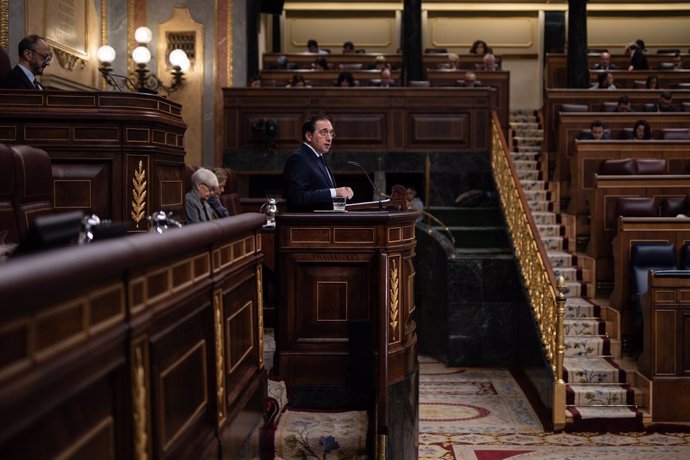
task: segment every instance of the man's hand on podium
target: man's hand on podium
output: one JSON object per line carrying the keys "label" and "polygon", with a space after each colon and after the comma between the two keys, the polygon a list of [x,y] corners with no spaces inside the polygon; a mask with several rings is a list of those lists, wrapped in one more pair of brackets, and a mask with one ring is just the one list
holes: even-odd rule
{"label": "man's hand on podium", "polygon": [[347,198],[348,200],[352,198],[354,194],[353,193],[352,189],[349,187],[339,187],[335,189],[336,191],[336,196],[343,196]]}

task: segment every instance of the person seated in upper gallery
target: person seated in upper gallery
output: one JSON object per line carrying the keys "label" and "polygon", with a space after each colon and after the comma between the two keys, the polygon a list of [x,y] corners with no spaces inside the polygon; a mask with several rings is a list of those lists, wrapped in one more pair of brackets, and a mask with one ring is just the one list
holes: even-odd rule
{"label": "person seated in upper gallery", "polygon": [[455,53],[449,53],[448,56],[448,61],[445,67],[443,67],[449,70],[458,70],[460,67],[460,60],[459,56]]}
{"label": "person seated in upper gallery", "polygon": [[576,139],[581,140],[609,140],[610,136],[609,132],[605,130],[604,123],[600,120],[592,120],[589,131],[583,131],[577,135]]}
{"label": "person seated in upper gallery", "polygon": [[623,95],[618,99],[617,104],[615,110],[615,112],[621,112],[625,113],[629,112],[633,112],[630,101],[629,96],[625,95]]}
{"label": "person seated in upper gallery", "polygon": [[482,40],[476,40],[470,48],[469,53],[472,54],[482,56],[487,53],[491,53],[493,52],[491,48],[489,48],[486,42]]}
{"label": "person seated in upper gallery", "polygon": [[463,82],[462,86],[465,87],[475,87],[479,86],[477,79],[476,73],[472,71],[466,71],[463,76]]}
{"label": "person seated in upper gallery", "polygon": [[294,74],[286,86],[287,87],[291,88],[310,87],[307,83],[303,76],[298,74]]}
{"label": "person seated in upper gallery", "polygon": [[213,212],[214,219],[216,219],[230,216],[228,209],[224,207],[220,200],[220,196],[224,193],[228,177],[226,172],[221,168],[215,168],[212,170],[218,181],[218,186],[212,190],[211,196],[209,197],[207,201]]}
{"label": "person seated in upper gallery", "polygon": [[610,61],[611,57],[610,53],[607,51],[603,51],[600,55],[600,61],[591,68],[594,70],[617,70],[618,66]]}
{"label": "person seated in upper gallery", "polygon": [[477,65],[477,69],[483,71],[495,71],[500,70],[496,62],[496,57],[491,53],[486,53],[483,57],[482,64]]}
{"label": "person seated in upper gallery", "polygon": [[324,57],[318,57],[312,64],[312,69],[317,70],[329,70],[329,65],[326,58]]}
{"label": "person seated in upper gallery", "polygon": [[630,58],[630,64],[628,68],[629,71],[636,70],[649,70],[649,65],[646,56],[644,52],[637,43],[630,43],[626,51]]}
{"label": "person seated in upper gallery", "polygon": [[355,79],[351,73],[346,71],[342,71],[338,76],[335,86],[340,87],[355,87],[356,85]]}
{"label": "person seated in upper gallery", "polygon": [[650,74],[647,78],[645,84],[645,89],[649,89],[653,90],[660,89],[659,83],[659,79],[658,75],[654,74]]}
{"label": "person seated in upper gallery", "polygon": [[391,68],[391,66],[387,61],[385,56],[383,55],[377,55],[374,64],[373,64],[369,66],[369,70],[382,70],[386,68]]}
{"label": "person seated in upper gallery", "polygon": [[307,43],[307,51],[305,51],[305,53],[322,54],[328,54],[328,51],[319,48],[318,42],[314,39],[309,39]]}
{"label": "person seated in upper gallery", "polygon": [[18,45],[18,63],[0,82],[0,88],[11,89],[20,89],[43,90],[43,86],[38,82],[37,77],[41,76],[47,66],[49,66],[52,60],[52,54],[49,46],[43,37],[36,35],[29,35],[21,40]]}
{"label": "person seated in upper gallery", "polygon": [[214,219],[214,215],[213,210],[209,204],[208,200],[219,186],[218,180],[215,174],[211,171],[205,168],[199,168],[191,175],[192,188],[185,196],[185,207],[188,224],[210,221]]}
{"label": "person seated in upper gallery", "polygon": [[253,88],[260,88],[261,86],[261,79],[260,75],[254,75],[249,78],[247,86]]}
{"label": "person seated in upper gallery", "polygon": [[673,105],[672,94],[670,91],[664,91],[660,93],[658,102],[650,105],[645,105],[645,112],[676,112],[680,111],[679,108]]}
{"label": "person seated in upper gallery", "polygon": [[352,41],[347,41],[343,44],[343,48],[341,52],[343,54],[354,54],[355,52],[355,47]]}
{"label": "person seated in upper gallery", "polygon": [[392,71],[388,68],[384,68],[381,72],[379,81],[373,80],[370,82],[370,86],[383,87],[397,87],[397,84],[392,76]]}
{"label": "person seated in upper gallery", "polygon": [[288,69],[289,65],[288,59],[285,55],[281,55],[279,56],[278,56],[275,63],[269,65],[270,70],[271,69],[280,70],[284,70]]}
{"label": "person seated in upper gallery", "polygon": [[633,140],[648,140],[652,139],[652,132],[651,127],[647,121],[643,119],[639,119],[635,124],[633,128]]}
{"label": "person seated in upper gallery", "polygon": [[672,70],[683,70],[683,64],[681,55],[678,52],[674,54],[672,62],[673,62],[673,66]]}
{"label": "person seated in upper gallery", "polygon": [[600,89],[613,90],[617,89],[614,83],[614,78],[612,73],[605,71],[598,74],[597,79],[597,84],[593,85],[590,89]]}

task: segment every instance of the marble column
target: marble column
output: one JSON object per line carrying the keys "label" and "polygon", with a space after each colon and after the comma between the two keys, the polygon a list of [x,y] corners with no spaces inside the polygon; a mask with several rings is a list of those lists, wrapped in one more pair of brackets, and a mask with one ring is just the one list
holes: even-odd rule
{"label": "marble column", "polygon": [[589,73],[587,59],[587,0],[569,0],[568,21],[568,88],[587,88],[590,86],[589,79]]}
{"label": "marble column", "polygon": [[411,80],[423,80],[421,29],[421,0],[404,0],[402,38],[403,50],[403,63],[404,83]]}

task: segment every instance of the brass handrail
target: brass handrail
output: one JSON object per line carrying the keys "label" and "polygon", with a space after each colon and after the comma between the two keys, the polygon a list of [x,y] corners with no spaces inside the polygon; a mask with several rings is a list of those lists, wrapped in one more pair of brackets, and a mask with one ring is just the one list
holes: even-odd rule
{"label": "brass handrail", "polygon": [[565,280],[561,277],[555,278],[551,265],[526,199],[496,113],[492,112],[493,121],[492,126],[491,163],[497,187],[506,218],[507,227],[512,238],[514,249],[535,318],[538,324],[542,342],[554,376],[553,401],[553,424],[555,429],[561,429],[565,424],[565,384],[563,380],[564,334],[563,328],[565,305]]}
{"label": "brass handrail", "polygon": [[[442,226],[443,229],[448,236],[450,240],[452,247],[452,252],[449,258],[455,258],[456,254],[456,242],[454,237],[452,233],[446,224],[438,218],[432,214],[424,210],[421,211],[424,215]],[[431,229],[430,229],[428,233],[431,233]]]}

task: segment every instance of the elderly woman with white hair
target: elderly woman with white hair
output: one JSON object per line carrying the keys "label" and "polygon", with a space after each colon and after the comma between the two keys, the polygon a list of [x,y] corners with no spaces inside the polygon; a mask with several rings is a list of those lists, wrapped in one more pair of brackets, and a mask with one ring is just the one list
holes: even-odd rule
{"label": "elderly woman with white hair", "polygon": [[188,224],[209,221],[214,219],[214,213],[208,202],[208,200],[219,186],[218,180],[215,174],[209,170],[204,168],[200,168],[191,175],[192,188],[185,196],[185,206]]}

